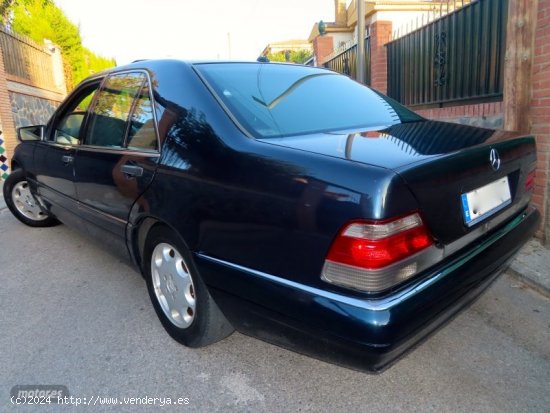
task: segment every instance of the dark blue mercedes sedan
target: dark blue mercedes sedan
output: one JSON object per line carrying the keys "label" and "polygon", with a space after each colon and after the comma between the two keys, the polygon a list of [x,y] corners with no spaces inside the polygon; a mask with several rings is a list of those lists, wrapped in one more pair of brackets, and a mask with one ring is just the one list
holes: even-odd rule
{"label": "dark blue mercedes sedan", "polygon": [[535,233],[540,216],[529,204],[533,189],[536,149],[532,136],[426,120],[389,98],[342,75],[319,68],[271,63],[205,62],[192,63],[168,60],[135,62],[88,78],[75,89],[46,125],[21,128],[9,178],[4,185],[4,197],[14,216],[27,225],[41,227],[64,223],[81,229],[113,252],[130,259],[144,275],[153,305],[163,326],[174,339],[190,347],[206,346],[238,331],[328,361],[363,370],[381,370],[471,302],[503,271],[516,252]]}

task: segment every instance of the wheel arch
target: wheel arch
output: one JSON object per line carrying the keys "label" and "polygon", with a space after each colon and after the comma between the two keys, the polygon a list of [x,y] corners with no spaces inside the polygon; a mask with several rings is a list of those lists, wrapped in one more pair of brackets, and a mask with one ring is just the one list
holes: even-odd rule
{"label": "wheel arch", "polygon": [[157,217],[151,216],[144,216],[138,221],[134,225],[129,237],[131,254],[137,266],[141,269],[143,275],[143,270],[142,266],[143,262],[143,256],[148,236],[151,231],[154,227],[162,226],[166,227],[172,231],[174,235],[178,237],[185,246],[189,249],[188,244],[182,235],[171,225],[167,222]]}
{"label": "wheel arch", "polygon": [[18,169],[21,169],[22,167],[20,163],[17,159],[11,159],[11,162],[10,167],[11,171],[14,171]]}

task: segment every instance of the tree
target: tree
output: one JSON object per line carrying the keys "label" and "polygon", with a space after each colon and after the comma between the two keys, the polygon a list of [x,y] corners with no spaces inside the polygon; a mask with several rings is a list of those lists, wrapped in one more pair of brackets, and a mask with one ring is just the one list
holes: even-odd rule
{"label": "tree", "polygon": [[0,12],[5,22],[9,14],[11,22],[11,29],[18,33],[25,35],[39,43],[43,43],[47,38],[60,47],[64,59],[66,83],[69,89],[73,87],[83,79],[91,74],[116,65],[115,60],[102,57],[97,55],[83,46],[79,28],[68,19],[60,8],[51,0],[3,0],[0,4]]}
{"label": "tree", "polygon": [[7,20],[9,15],[10,9],[14,3],[16,1],[14,0],[1,0],[0,3],[0,20],[4,25]]}
{"label": "tree", "polygon": [[[267,57],[270,61],[279,62],[284,62],[289,61],[287,62],[297,63],[301,64],[308,60],[311,56],[311,51],[304,49],[288,51],[283,51],[275,53],[268,53]],[[286,59],[288,55],[288,60]]]}

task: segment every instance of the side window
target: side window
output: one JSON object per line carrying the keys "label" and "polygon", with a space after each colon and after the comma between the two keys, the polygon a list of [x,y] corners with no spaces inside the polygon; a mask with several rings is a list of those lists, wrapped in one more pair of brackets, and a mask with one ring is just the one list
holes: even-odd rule
{"label": "side window", "polygon": [[130,121],[130,126],[127,141],[127,147],[130,149],[153,150],[157,150],[157,142],[153,112],[153,108],[149,93],[149,88],[146,81],[138,94],[138,95]]}
{"label": "side window", "polygon": [[123,73],[108,77],[105,82],[103,87],[100,91],[91,115],[90,125],[85,142],[89,145],[117,148],[122,148],[124,144],[124,139],[133,102],[145,83],[146,77],[143,73]]}
{"label": "side window", "polygon": [[65,145],[77,145],[82,142],[81,129],[86,112],[93,98],[99,87],[99,81],[86,87],[75,97],[73,101],[66,109],[55,126],[53,134],[51,138],[54,142]]}

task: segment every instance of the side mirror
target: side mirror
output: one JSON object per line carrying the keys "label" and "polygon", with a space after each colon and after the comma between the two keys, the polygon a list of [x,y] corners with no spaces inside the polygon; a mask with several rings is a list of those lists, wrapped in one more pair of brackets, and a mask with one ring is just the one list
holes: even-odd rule
{"label": "side mirror", "polygon": [[18,140],[22,142],[27,141],[38,141],[43,140],[45,133],[45,125],[36,125],[32,126],[21,127],[17,129],[17,134]]}

